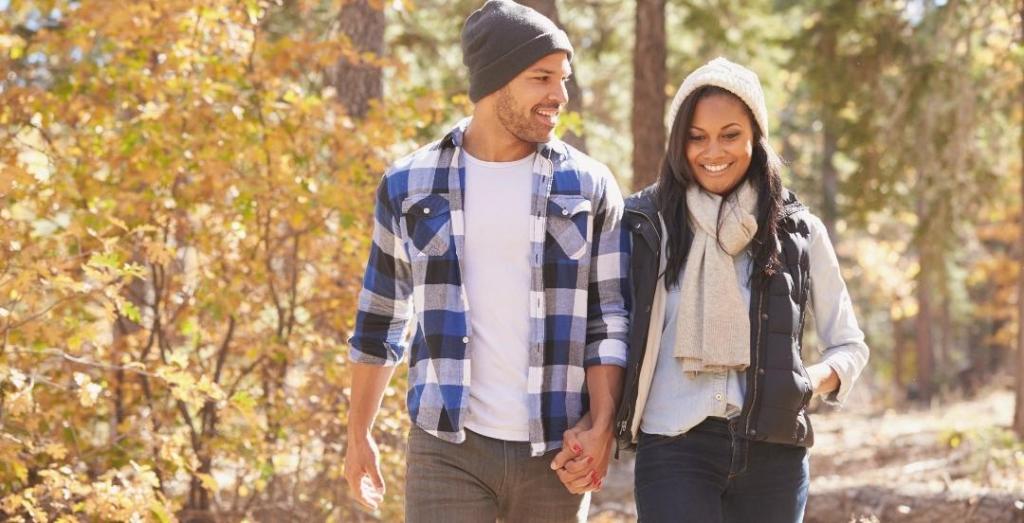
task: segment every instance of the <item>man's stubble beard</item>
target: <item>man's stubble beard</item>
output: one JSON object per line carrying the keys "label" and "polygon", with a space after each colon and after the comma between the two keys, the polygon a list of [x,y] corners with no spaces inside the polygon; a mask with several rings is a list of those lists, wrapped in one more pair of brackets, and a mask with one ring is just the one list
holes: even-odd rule
{"label": "man's stubble beard", "polygon": [[549,141],[552,137],[553,132],[546,127],[536,122],[531,121],[532,110],[524,116],[519,110],[507,86],[498,91],[496,102],[496,111],[499,121],[507,131],[523,142],[535,144]]}

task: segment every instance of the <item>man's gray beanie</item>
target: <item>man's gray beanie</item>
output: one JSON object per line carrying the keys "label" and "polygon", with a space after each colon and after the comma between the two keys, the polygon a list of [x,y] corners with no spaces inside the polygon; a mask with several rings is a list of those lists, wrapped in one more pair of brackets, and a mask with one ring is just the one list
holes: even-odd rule
{"label": "man's gray beanie", "polygon": [[574,52],[566,34],[545,16],[530,8],[509,0],[490,0],[467,18],[461,34],[463,57],[463,62],[469,69],[470,80],[469,97],[474,102],[501,88],[526,68],[547,55],[559,51],[566,52],[570,61]]}

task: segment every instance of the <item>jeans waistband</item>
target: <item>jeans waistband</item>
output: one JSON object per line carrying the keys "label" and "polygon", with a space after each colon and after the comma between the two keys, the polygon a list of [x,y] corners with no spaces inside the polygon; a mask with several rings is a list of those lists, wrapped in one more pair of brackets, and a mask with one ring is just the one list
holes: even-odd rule
{"label": "jeans waistband", "polygon": [[730,428],[730,422],[728,419],[717,417],[707,417],[700,423],[688,431],[691,432],[697,431],[699,432],[719,434],[729,436],[733,433]]}

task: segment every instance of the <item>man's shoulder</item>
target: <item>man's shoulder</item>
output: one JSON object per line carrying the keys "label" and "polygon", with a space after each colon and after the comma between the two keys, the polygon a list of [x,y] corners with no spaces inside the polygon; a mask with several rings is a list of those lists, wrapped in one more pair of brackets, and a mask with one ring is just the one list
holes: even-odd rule
{"label": "man's shoulder", "polygon": [[605,164],[567,143],[560,140],[552,140],[550,145],[560,157],[560,162],[559,169],[570,170],[576,171],[582,176],[588,176],[597,179],[613,179],[614,177],[609,168]]}
{"label": "man's shoulder", "polygon": [[445,138],[423,145],[414,151],[403,156],[391,163],[383,175],[383,182],[387,188],[387,192],[392,199],[401,199],[411,192],[428,191],[435,184],[436,170],[445,152]]}
{"label": "man's shoulder", "polygon": [[431,169],[435,168],[442,152],[442,146],[443,138],[421,146],[413,152],[407,154],[392,162],[385,173],[385,177],[406,176],[411,171],[419,169]]}
{"label": "man's shoulder", "polygon": [[406,177],[412,174],[428,174],[432,175],[437,166],[443,163],[450,164],[452,155],[457,148],[469,120],[466,118],[458,122],[438,139],[424,145],[393,162],[385,173],[385,177]]}
{"label": "man's shoulder", "polygon": [[552,150],[551,159],[555,162],[552,189],[552,194],[579,194],[590,199],[596,203],[609,198],[614,202],[619,201],[617,205],[621,206],[621,192],[614,176],[606,165],[574,147],[559,140],[553,140],[547,144]]}

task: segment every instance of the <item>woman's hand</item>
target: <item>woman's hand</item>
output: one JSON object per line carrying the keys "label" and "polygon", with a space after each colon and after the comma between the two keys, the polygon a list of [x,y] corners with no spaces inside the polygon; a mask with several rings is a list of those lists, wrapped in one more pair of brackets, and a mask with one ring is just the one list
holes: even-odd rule
{"label": "woman's hand", "polygon": [[806,368],[807,373],[810,379],[812,389],[815,395],[826,395],[838,389],[840,385],[840,381],[838,375],[832,367],[824,363],[818,363]]}
{"label": "woman's hand", "polygon": [[608,468],[614,436],[610,427],[592,427],[588,413],[576,426],[564,432],[562,449],[552,461],[551,467],[569,491],[574,494],[581,494],[585,492],[600,490]]}

